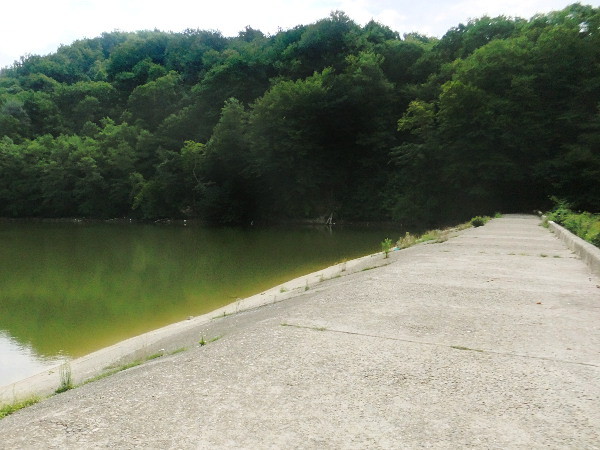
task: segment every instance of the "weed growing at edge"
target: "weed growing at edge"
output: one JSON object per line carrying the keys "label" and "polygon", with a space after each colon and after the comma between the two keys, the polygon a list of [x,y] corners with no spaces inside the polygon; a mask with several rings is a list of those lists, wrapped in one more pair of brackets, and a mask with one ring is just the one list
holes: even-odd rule
{"label": "weed growing at edge", "polygon": [[110,369],[104,372],[86,380],[83,384],[86,384],[106,378],[119,372],[123,371],[127,369],[141,365],[143,361],[138,359],[126,364],[119,366],[109,366],[105,369]]}
{"label": "weed growing at edge", "polygon": [[[407,231],[405,236],[398,240],[397,245],[399,249],[404,249],[423,242],[428,242],[432,241],[436,243],[441,243],[446,242],[449,238],[450,233],[453,229],[448,229],[442,230],[437,229],[433,230],[430,230],[418,236],[413,235]],[[458,229],[464,229],[470,227],[470,223],[467,227],[462,228],[458,227]]]}
{"label": "weed growing at edge", "polygon": [[456,226],[455,228],[459,231],[461,231],[472,227],[472,225],[470,221],[463,223]]}
{"label": "weed growing at edge", "polygon": [[210,343],[214,342],[218,340],[223,336],[221,335],[219,335],[210,339],[206,340],[204,336],[205,335],[202,335],[200,341],[199,339],[199,344],[200,346],[204,346]]}
{"label": "weed growing at edge", "polygon": [[72,380],[71,367],[68,362],[60,366],[59,370],[60,376],[61,381],[59,387],[55,391],[56,395],[57,394],[73,389],[74,385]]}
{"label": "weed growing at edge", "polygon": [[388,258],[389,257],[389,253],[391,250],[393,244],[391,239],[387,238],[381,242],[381,248],[385,255],[384,258]]}
{"label": "weed growing at edge", "polygon": [[490,219],[489,217],[485,216],[476,216],[471,219],[471,223],[473,227],[479,227],[485,225]]}
{"label": "weed growing at edge", "polygon": [[0,406],[0,420],[7,416],[14,413],[19,410],[37,403],[41,400],[41,397],[34,396],[23,400],[14,402],[10,404],[7,404]]}
{"label": "weed growing at edge", "polygon": [[[86,380],[85,380],[83,384],[87,384],[92,382],[97,381],[125,370],[131,368],[138,366],[144,363],[144,362],[159,358],[165,355],[164,351],[162,350],[154,354],[148,356],[142,359],[137,359],[128,363],[118,366],[112,365],[105,368],[106,372],[104,372]],[[173,355],[187,350],[184,346],[168,353],[168,355]]]}
{"label": "weed growing at edge", "polygon": [[415,244],[416,244],[417,240],[416,236],[415,236],[408,232],[406,232],[404,237],[403,237],[397,242],[398,248],[403,249],[410,247]]}
{"label": "weed growing at edge", "polygon": [[213,317],[213,319],[217,319],[224,318],[231,315],[235,314],[235,313],[223,311],[223,313],[217,316]]}

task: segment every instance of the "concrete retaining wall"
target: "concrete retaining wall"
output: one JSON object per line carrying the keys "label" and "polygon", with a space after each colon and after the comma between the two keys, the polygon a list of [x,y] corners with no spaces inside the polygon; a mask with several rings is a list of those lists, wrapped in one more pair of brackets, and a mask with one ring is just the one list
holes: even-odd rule
{"label": "concrete retaining wall", "polygon": [[590,268],[595,274],[600,275],[600,249],[575,235],[563,227],[552,221],[548,221],[549,227],[567,246],[570,249],[578,255]]}

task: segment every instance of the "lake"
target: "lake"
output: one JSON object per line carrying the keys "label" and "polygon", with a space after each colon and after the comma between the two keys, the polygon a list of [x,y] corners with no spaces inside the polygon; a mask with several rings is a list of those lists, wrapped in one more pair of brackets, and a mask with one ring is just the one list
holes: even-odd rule
{"label": "lake", "polygon": [[399,230],[371,227],[251,228],[210,228],[198,226],[139,224],[9,222],[0,224],[0,387],[36,373],[67,358],[78,357],[125,339],[189,317],[202,314],[291,279],[342,261],[379,251],[381,242],[386,236],[396,240],[400,234]]}

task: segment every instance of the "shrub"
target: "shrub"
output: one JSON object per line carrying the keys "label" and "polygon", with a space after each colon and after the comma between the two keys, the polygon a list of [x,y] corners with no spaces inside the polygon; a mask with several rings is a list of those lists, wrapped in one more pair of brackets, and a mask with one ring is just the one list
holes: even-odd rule
{"label": "shrub", "polygon": [[473,227],[479,227],[485,225],[486,222],[488,221],[486,217],[478,216],[471,218],[471,223]]}
{"label": "shrub", "polygon": [[406,232],[404,237],[400,238],[397,243],[398,248],[403,249],[410,247],[416,243],[417,239],[415,236],[408,232]]}
{"label": "shrub", "polygon": [[573,213],[570,209],[570,205],[564,200],[554,197],[550,198],[555,204],[555,206],[551,212],[547,214],[548,219],[560,224],[563,224],[567,217]]}
{"label": "shrub", "polygon": [[391,250],[393,244],[391,239],[387,238],[381,242],[382,251],[385,253],[385,258],[388,258],[390,250]]}
{"label": "shrub", "polygon": [[573,233],[596,246],[600,248],[600,215],[587,212],[575,212],[570,209],[568,204],[564,201],[553,198],[555,202],[555,207],[551,212],[547,214],[547,219],[560,224]]}

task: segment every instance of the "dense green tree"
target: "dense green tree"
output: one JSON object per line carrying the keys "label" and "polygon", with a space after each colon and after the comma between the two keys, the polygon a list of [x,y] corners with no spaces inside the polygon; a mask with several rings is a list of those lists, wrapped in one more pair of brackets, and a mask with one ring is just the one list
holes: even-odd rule
{"label": "dense green tree", "polygon": [[186,30],[182,34],[173,36],[170,40],[165,51],[165,64],[168,69],[173,70],[181,74],[185,83],[191,85],[197,83],[201,74],[206,68],[204,62],[204,56],[208,51],[221,52],[227,47],[227,40],[221,33],[216,31],[194,30]]}
{"label": "dense green tree", "polygon": [[32,183],[32,181],[37,179],[35,160],[26,150],[26,148],[16,144],[7,136],[0,138],[0,215],[6,217],[27,217],[35,214],[38,203],[38,196]]}
{"label": "dense green tree", "polygon": [[24,103],[20,96],[6,96],[0,105],[0,135],[8,137],[14,140],[18,140],[29,135],[30,134],[31,120],[24,107]]}
{"label": "dense green tree", "polygon": [[222,110],[221,116],[211,138],[204,149],[196,144],[194,148],[188,143],[182,151],[187,165],[187,173],[192,169],[193,180],[195,184],[194,189],[198,194],[199,202],[199,210],[203,218],[212,222],[223,223],[248,223],[253,219],[255,212],[255,197],[253,179],[249,170],[250,158],[249,147],[247,137],[247,127],[248,115],[242,103],[233,98],[228,100]]}
{"label": "dense green tree", "polygon": [[102,81],[88,81],[84,82],[79,82],[69,85],[61,85],[55,89],[52,95],[54,101],[64,117],[63,123],[67,129],[72,133],[78,133],[87,121],[99,123],[101,119],[112,116],[118,111],[118,92],[110,83]]}
{"label": "dense green tree", "polygon": [[322,126],[327,113],[329,98],[329,80],[333,75],[331,70],[325,70],[304,80],[279,82],[255,103],[250,120],[249,134],[252,144],[252,171],[261,181],[261,192],[260,197],[267,214],[291,217],[308,217],[326,213],[318,206],[323,202],[326,209],[333,209],[331,194],[326,188],[329,175],[321,164],[327,160],[326,150],[323,146],[325,137],[330,130]]}
{"label": "dense green tree", "polygon": [[427,102],[420,100],[413,100],[398,123],[398,130],[404,134],[403,143],[391,151],[392,162],[397,169],[390,177],[387,188],[397,194],[386,198],[385,203],[393,218],[408,226],[420,226],[427,227],[435,224],[444,219],[445,211],[441,211],[444,205],[445,187],[439,180],[440,163],[436,113],[436,105],[432,102]]}
{"label": "dense green tree", "polygon": [[460,24],[456,27],[451,28],[442,38],[436,46],[436,52],[447,61],[451,61],[460,58],[465,58],[481,47],[489,43],[494,40],[501,40],[511,38],[519,33],[526,21],[522,19],[514,19],[503,16],[492,18],[488,16],[483,16],[481,18],[470,20],[467,25]]}
{"label": "dense green tree", "polygon": [[343,67],[346,55],[353,53],[358,50],[360,27],[344,13],[340,11],[335,11],[330,14],[329,18],[321,20],[303,30],[299,40],[290,44],[283,52],[281,59],[283,63],[282,68],[285,74],[295,78],[302,78],[312,75],[315,71],[319,72],[328,67],[339,69]]}
{"label": "dense green tree", "polygon": [[142,121],[142,126],[150,130],[155,130],[158,125],[168,116],[177,110],[181,99],[180,78],[178,74],[172,71],[166,75],[135,88],[131,94],[128,101],[128,109],[132,114],[134,119],[138,119]]}
{"label": "dense green tree", "polygon": [[[267,62],[258,56],[250,50],[251,45],[244,41],[245,45],[241,46],[240,50],[245,49],[241,53],[237,50],[229,49],[218,56],[218,60],[207,72],[203,79],[192,90],[192,101],[196,115],[200,116],[200,120],[208,126],[211,131],[216,124],[226,100],[230,98],[235,98],[247,105],[261,96],[269,86],[269,81],[271,74]],[[202,140],[207,140],[209,136],[201,136]]]}

